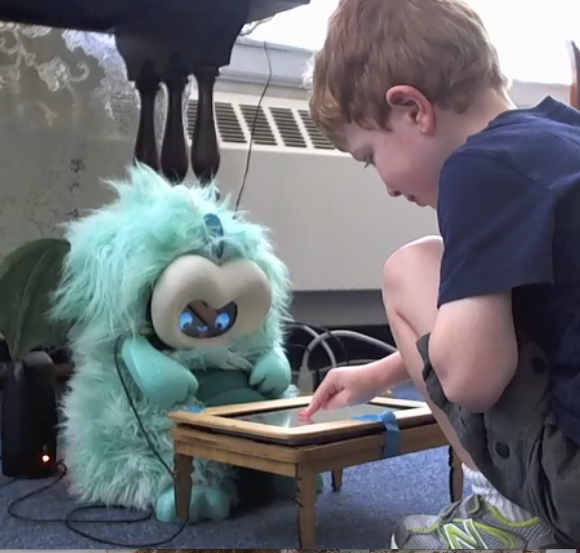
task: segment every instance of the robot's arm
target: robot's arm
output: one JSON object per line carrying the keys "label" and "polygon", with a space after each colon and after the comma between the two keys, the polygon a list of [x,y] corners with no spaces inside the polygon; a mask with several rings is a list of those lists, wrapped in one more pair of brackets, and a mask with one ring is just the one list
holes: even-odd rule
{"label": "robot's arm", "polygon": [[189,370],[177,362],[153,347],[144,336],[127,338],[123,343],[121,349],[121,356],[131,376],[144,395],[151,401],[166,408],[170,408],[176,404],[185,402],[189,396],[194,395],[197,391],[199,386],[197,380]]}
{"label": "robot's arm", "polygon": [[250,385],[269,397],[276,398],[280,396],[291,384],[291,368],[290,363],[282,347],[276,345],[272,350],[259,360],[255,365],[252,370],[249,381]]}

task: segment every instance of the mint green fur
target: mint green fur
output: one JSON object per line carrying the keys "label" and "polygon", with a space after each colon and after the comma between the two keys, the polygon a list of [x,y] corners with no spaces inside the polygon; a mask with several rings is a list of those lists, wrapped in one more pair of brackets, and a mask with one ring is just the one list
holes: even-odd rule
{"label": "mint green fur", "polygon": [[[62,279],[56,292],[51,317],[73,325],[69,337],[76,369],[62,406],[64,417],[62,432],[65,443],[65,460],[71,475],[72,491],[84,501],[144,509],[157,506],[157,517],[166,520],[174,519],[172,482],[170,476],[144,439],[123,389],[115,364],[114,347],[118,337],[137,338],[148,323],[148,302],[154,285],[165,268],[180,255],[193,253],[211,258],[215,249],[205,230],[203,215],[213,212],[220,217],[224,230],[224,253],[221,262],[236,258],[250,259],[266,273],[273,291],[273,305],[266,320],[254,335],[237,339],[229,348],[184,350],[168,354],[196,376],[200,388],[184,404],[218,404],[294,395],[295,391],[289,384],[289,367],[281,349],[284,337],[282,322],[290,302],[290,284],[286,267],[274,253],[266,230],[230,209],[226,202],[215,202],[213,189],[171,185],[147,167],[137,166],[131,170],[127,181],[110,183],[118,196],[114,202],[67,226],[65,234],[71,245],[64,264]],[[211,462],[196,460],[194,475],[198,490],[192,501],[192,520],[204,518],[225,518],[237,500],[237,473],[230,467]],[[183,406],[177,403],[170,408],[151,402],[140,390],[123,364],[120,369],[140,418],[155,447],[167,464],[172,468],[173,458],[168,412]],[[276,352],[281,355],[278,367],[258,363]]]}

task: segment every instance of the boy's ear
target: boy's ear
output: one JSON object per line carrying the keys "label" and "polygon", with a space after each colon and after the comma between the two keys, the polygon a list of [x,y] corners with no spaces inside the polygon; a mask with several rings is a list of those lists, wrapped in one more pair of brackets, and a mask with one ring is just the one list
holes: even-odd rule
{"label": "boy's ear", "polygon": [[430,101],[420,91],[413,87],[406,85],[397,85],[389,89],[386,93],[385,98],[387,103],[391,109],[393,120],[399,117],[403,117],[409,122],[418,126],[421,132],[425,134],[430,134],[434,131],[435,117],[434,108]]}

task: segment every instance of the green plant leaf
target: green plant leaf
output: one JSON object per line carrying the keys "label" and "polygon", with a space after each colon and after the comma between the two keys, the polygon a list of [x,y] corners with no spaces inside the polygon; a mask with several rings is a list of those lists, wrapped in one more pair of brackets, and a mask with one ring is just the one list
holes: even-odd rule
{"label": "green plant leaf", "polygon": [[63,262],[70,249],[70,244],[64,239],[44,238],[29,242],[18,248],[5,257],[0,264],[0,332],[5,336],[12,359],[19,360],[28,353],[36,348],[58,347],[64,345],[69,328],[65,325],[49,321],[47,316],[52,296],[58,284]]}

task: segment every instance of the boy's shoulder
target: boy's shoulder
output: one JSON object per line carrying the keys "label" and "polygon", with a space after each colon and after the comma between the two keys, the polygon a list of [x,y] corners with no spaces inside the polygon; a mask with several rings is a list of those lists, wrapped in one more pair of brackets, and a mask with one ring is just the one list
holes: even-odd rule
{"label": "boy's shoulder", "polygon": [[519,181],[523,185],[533,184],[554,192],[557,196],[566,194],[570,187],[580,187],[580,112],[548,96],[535,107],[524,109],[516,109],[503,113],[496,118],[482,131],[471,137],[449,157],[444,166],[441,177],[441,187],[454,186],[454,178],[459,175],[482,171],[486,178],[491,179],[497,174],[500,180],[511,173],[514,181]]}
{"label": "boy's shoulder", "polygon": [[447,160],[441,174],[437,210],[439,229],[445,245],[441,275],[439,304],[461,298],[492,293],[533,284],[550,284],[561,274],[580,274],[580,254],[574,246],[580,239],[580,136],[580,113],[549,97],[536,108],[508,112],[499,116],[483,131],[472,137]]}

